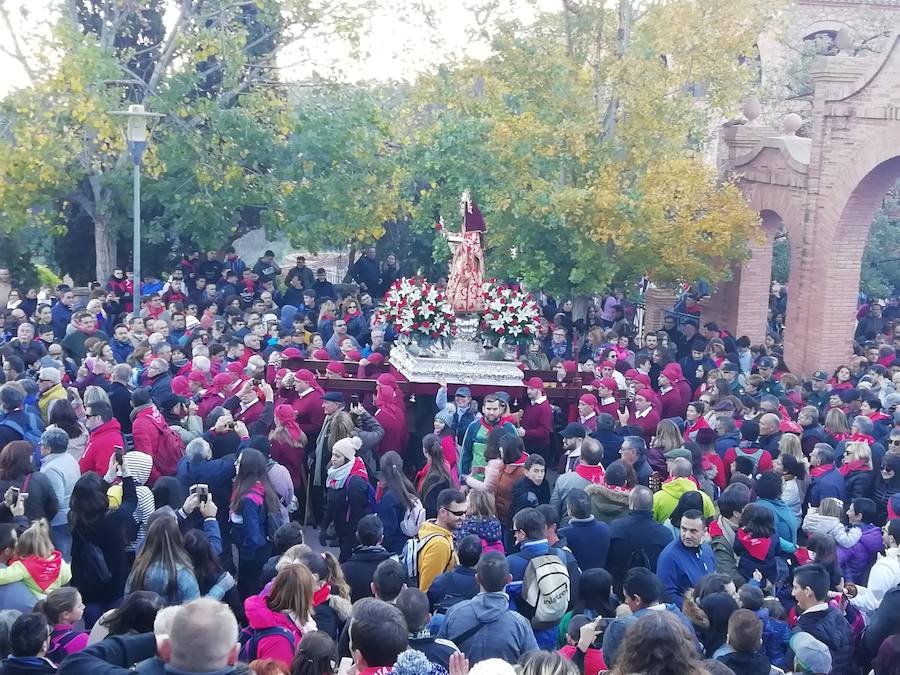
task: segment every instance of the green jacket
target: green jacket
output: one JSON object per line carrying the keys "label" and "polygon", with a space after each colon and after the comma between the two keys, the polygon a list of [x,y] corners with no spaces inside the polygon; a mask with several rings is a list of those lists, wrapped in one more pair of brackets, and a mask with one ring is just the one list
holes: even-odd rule
{"label": "green jacket", "polygon": [[703,501],[703,514],[705,518],[712,518],[716,513],[715,505],[707,494],[699,490],[696,483],[690,478],[675,478],[664,483],[659,491],[654,494],[653,507],[654,517],[660,524],[668,520],[678,503],[681,496],[686,492],[699,491]]}

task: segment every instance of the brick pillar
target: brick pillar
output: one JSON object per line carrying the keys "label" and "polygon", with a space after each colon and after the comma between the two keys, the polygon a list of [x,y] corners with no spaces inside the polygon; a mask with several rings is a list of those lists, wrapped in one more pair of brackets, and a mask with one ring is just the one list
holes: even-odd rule
{"label": "brick pillar", "polygon": [[771,284],[772,252],[775,235],[781,225],[781,219],[773,211],[763,211],[761,215],[761,224],[764,237],[762,241],[750,243],[751,257],[735,270],[731,281],[721,285],[709,300],[709,312],[704,312],[704,318],[719,322],[736,336],[747,335],[754,344],[763,343],[767,321],[768,301]]}

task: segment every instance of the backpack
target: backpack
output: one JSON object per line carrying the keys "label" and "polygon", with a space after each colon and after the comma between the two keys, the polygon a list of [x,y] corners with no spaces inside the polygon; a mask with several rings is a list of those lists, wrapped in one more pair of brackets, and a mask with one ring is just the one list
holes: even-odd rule
{"label": "backpack", "polygon": [[527,564],[522,584],[522,599],[535,610],[534,623],[554,623],[560,621],[568,608],[571,594],[569,573],[565,563],[559,556],[553,553],[533,557]]}
{"label": "backpack", "polygon": [[627,562],[626,570],[638,567],[642,567],[655,572],[654,566],[652,565],[648,555],[643,547],[638,548],[633,550],[630,555]]}
{"label": "backpack", "polygon": [[498,552],[506,556],[505,546],[504,548],[503,542],[499,540],[492,542],[487,541],[486,539],[482,538],[480,541],[482,549],[482,553],[492,552]]}
{"label": "backpack", "polygon": [[409,537],[415,537],[426,518],[426,512],[420,500],[415,499],[411,508],[407,510],[403,518],[400,523],[400,529],[405,536]]}
{"label": "backpack", "polygon": [[0,425],[6,426],[14,431],[22,437],[22,439],[29,443],[36,449],[40,449],[41,425],[37,425],[31,414],[26,412],[29,422],[29,426],[26,430],[17,422],[7,417],[0,421]]}
{"label": "backpack", "polygon": [[283,637],[290,643],[291,651],[294,652],[296,647],[294,634],[286,628],[279,626],[271,626],[266,628],[258,629],[246,628],[241,631],[239,635],[240,650],[239,655],[239,660],[244,663],[249,663],[258,658],[259,643],[263,638],[275,636]]}
{"label": "backpack", "polygon": [[736,457],[744,457],[752,461],[754,473],[757,471],[760,459],[765,451],[763,448],[755,448],[755,452],[751,454],[747,453],[746,450],[751,448],[740,448],[736,448]]}
{"label": "backpack", "polygon": [[[266,534],[269,541],[274,541],[275,534],[279,528],[287,522],[280,508],[274,513],[268,510],[264,494],[254,487],[250,490],[262,498],[261,509],[265,514],[266,526]],[[282,503],[279,497],[279,504]]]}
{"label": "backpack", "polygon": [[69,629],[53,630],[50,636],[50,645],[51,647],[45,656],[51,661],[57,665],[61,663],[69,653],[65,647],[77,637],[86,633]]}
{"label": "backpack", "polygon": [[417,587],[419,578],[418,560],[419,556],[427,543],[435,537],[442,536],[441,533],[436,532],[428,535],[422,539],[417,536],[410,538],[406,543],[400,555],[400,561],[404,566],[410,585],[415,584]]}

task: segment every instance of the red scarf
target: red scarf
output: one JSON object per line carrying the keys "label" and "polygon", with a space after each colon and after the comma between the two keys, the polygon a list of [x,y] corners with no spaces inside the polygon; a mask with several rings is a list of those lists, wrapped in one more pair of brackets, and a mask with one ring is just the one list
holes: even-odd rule
{"label": "red scarf", "polygon": [[58,579],[61,569],[61,563],[62,559],[59,551],[54,551],[49,558],[43,559],[36,556],[29,556],[25,558],[17,559],[25,568],[37,586],[44,591]]}
{"label": "red scarf", "polygon": [[865,460],[854,460],[844,464],[837,470],[845,477],[853,471],[871,471],[872,469]]}
{"label": "red scarf", "polygon": [[581,464],[577,464],[574,470],[576,474],[587,480],[591,483],[600,485],[604,483],[605,473],[602,465],[592,466]]}
{"label": "red scarf", "polygon": [[828,464],[820,466],[816,467],[811,467],[810,472],[811,477],[817,478],[828,472],[833,469],[833,464]]}
{"label": "red scarf", "polygon": [[771,537],[753,537],[748,534],[741,528],[739,528],[736,536],[745,548],[751,557],[757,560],[764,560],[766,557],[771,546],[772,541]]}

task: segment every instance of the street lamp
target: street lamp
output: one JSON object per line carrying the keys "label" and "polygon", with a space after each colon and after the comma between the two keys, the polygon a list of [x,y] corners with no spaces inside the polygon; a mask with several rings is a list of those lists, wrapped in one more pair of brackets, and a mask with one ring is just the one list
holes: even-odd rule
{"label": "street lamp", "polygon": [[125,133],[129,152],[133,163],[133,283],[134,310],[139,313],[141,306],[141,254],[140,231],[140,167],[143,155],[147,145],[149,121],[164,117],[163,114],[147,112],[142,104],[131,104],[127,111],[111,111],[109,114],[126,117]]}

